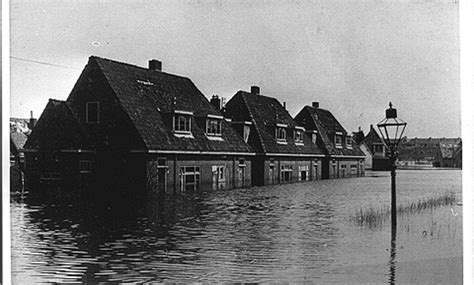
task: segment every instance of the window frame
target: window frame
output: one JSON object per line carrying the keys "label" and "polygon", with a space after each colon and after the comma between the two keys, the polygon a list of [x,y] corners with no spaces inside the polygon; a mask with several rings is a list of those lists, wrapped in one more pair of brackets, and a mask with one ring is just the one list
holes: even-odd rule
{"label": "window frame", "polygon": [[[173,116],[173,132],[181,134],[191,134],[192,132],[192,115],[183,114],[177,113],[176,112]],[[181,128],[181,120],[179,119],[184,119],[183,125],[184,129],[183,131]]]}
{"label": "window frame", "polygon": [[[181,191],[196,191],[200,189],[201,183],[201,175],[200,166],[180,166],[179,170],[180,186]],[[192,183],[188,182],[186,182],[186,176],[191,176],[193,177],[193,181]],[[187,186],[192,186],[193,189],[188,189],[189,187]],[[191,171],[188,170],[192,168],[193,170]]]}
{"label": "window frame", "polygon": [[[336,148],[342,148],[343,144],[343,135],[339,134],[336,133],[334,137],[334,143]],[[340,141],[340,142],[337,141],[341,140]]]}
{"label": "window frame", "polygon": [[[88,159],[81,159],[79,162],[79,172],[82,174],[87,174],[92,172],[92,161]],[[84,165],[88,165],[88,167],[84,168]]]}
{"label": "window frame", "polygon": [[[213,118],[210,118],[206,119],[206,135],[211,136],[222,136],[222,121],[219,119]],[[211,124],[212,122],[218,124],[216,124],[217,128],[215,132],[211,132],[211,128],[210,130]]]}
{"label": "window frame", "polygon": [[286,128],[282,127],[277,127],[276,130],[276,137],[277,141],[285,141],[286,143],[287,131],[286,133]]}

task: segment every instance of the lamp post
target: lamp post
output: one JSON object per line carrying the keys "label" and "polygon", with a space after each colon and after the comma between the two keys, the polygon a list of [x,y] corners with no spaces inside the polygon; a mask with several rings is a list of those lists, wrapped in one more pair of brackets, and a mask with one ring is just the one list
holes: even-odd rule
{"label": "lamp post", "polygon": [[396,185],[395,181],[396,171],[396,162],[398,155],[398,146],[400,142],[407,123],[397,117],[397,111],[394,107],[393,109],[391,101],[389,104],[389,109],[386,109],[386,118],[379,122],[377,126],[382,136],[382,138],[389,155],[391,166],[391,213],[392,229],[396,227],[397,222],[396,199]]}

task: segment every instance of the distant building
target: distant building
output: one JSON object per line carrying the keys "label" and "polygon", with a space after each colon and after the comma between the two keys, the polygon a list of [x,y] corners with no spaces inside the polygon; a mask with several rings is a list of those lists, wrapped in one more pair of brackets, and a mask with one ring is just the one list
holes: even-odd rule
{"label": "distant building", "polygon": [[391,167],[389,158],[387,156],[385,147],[382,139],[377,132],[373,126],[374,125],[370,125],[370,130],[368,134],[364,138],[362,143],[364,146],[361,145],[361,149],[365,148],[368,154],[368,158],[366,159],[366,163],[368,163],[368,169],[379,171],[390,170]]}
{"label": "distant building", "polygon": [[312,106],[306,106],[296,115],[295,120],[298,124],[304,127],[307,132],[312,136],[312,141],[324,152],[325,156],[323,160],[322,171],[322,179],[334,178],[355,177],[364,175],[364,162],[365,156],[357,144],[352,139],[351,135],[347,132],[330,111],[320,108],[318,102],[313,102]]}
{"label": "distant building", "polygon": [[400,144],[399,148],[400,164],[402,165],[416,167],[416,166],[435,167],[461,167],[462,163],[460,153],[462,153],[462,147],[461,138],[414,138],[412,139],[407,139]]}
{"label": "distant building", "polygon": [[267,185],[293,182],[298,181],[318,180],[322,178],[322,161],[324,154],[312,140],[305,128],[294,121],[286,109],[277,99],[260,94],[260,88],[252,85],[251,92],[239,91],[231,98],[225,106],[225,117],[232,120],[232,125],[236,128],[243,138],[257,153],[252,162],[252,179],[254,185]]}

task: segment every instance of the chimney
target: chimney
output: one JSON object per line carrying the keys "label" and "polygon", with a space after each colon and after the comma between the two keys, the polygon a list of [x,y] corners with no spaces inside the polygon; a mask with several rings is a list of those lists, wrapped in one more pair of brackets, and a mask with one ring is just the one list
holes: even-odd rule
{"label": "chimney", "polygon": [[33,111],[30,111],[30,120],[28,126],[29,129],[33,129],[33,128],[35,125],[37,120],[33,117]]}
{"label": "chimney", "polygon": [[157,60],[156,60],[152,59],[154,60],[149,60],[149,69],[159,71],[163,70],[162,69],[162,65],[161,61]]}
{"label": "chimney", "polygon": [[317,108],[319,108],[319,102],[312,102],[312,107]]}
{"label": "chimney", "polygon": [[210,101],[210,103],[215,109],[220,111],[222,107],[221,100],[218,95],[212,95],[212,97]]}
{"label": "chimney", "polygon": [[260,87],[256,86],[251,86],[251,94],[259,95],[260,93]]}
{"label": "chimney", "polygon": [[286,111],[286,102],[283,102],[283,106]]}

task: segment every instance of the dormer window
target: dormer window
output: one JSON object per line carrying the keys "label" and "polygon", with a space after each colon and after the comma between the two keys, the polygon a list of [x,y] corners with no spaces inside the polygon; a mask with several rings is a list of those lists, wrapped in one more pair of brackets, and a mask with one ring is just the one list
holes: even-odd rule
{"label": "dormer window", "polygon": [[183,111],[179,111],[175,110],[173,116],[173,131],[178,135],[187,135],[187,136],[191,135],[191,121],[193,113],[191,112]]}
{"label": "dormer window", "polygon": [[99,121],[99,102],[86,102],[86,123],[98,123]]}
{"label": "dormer window", "polygon": [[209,136],[221,136],[222,132],[222,125],[221,120],[224,119],[220,116],[208,115],[208,117],[206,121],[206,134]]}
{"label": "dormer window", "polygon": [[352,137],[350,136],[346,136],[346,146],[348,149],[352,149]]}
{"label": "dormer window", "polygon": [[342,148],[343,140],[342,142],[343,138],[343,134],[338,132],[337,131],[334,137],[335,147],[338,148]]}
{"label": "dormer window", "polygon": [[300,127],[295,127],[294,136],[295,145],[296,144],[303,144],[303,138],[304,128]]}
{"label": "dormer window", "polygon": [[281,124],[277,124],[276,129],[276,138],[278,143],[286,143],[286,131],[287,125]]}
{"label": "dormer window", "polygon": [[175,115],[174,119],[174,131],[179,132],[186,133],[190,133],[191,131],[191,118],[190,116],[182,115]]}
{"label": "dormer window", "polygon": [[277,139],[280,140],[286,140],[286,129],[284,128],[279,127],[278,129],[277,127]]}

